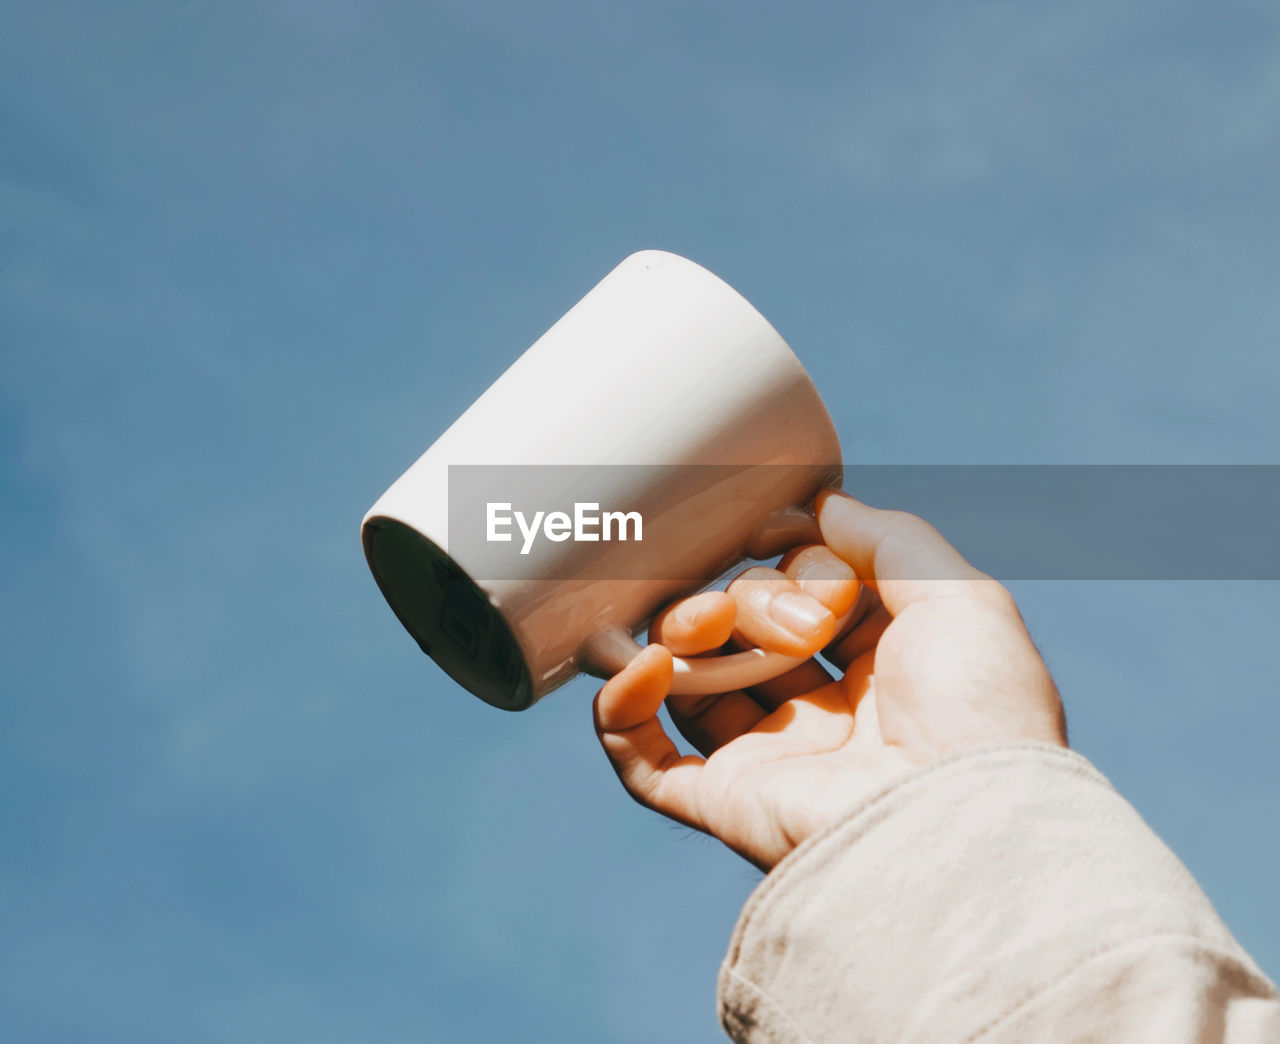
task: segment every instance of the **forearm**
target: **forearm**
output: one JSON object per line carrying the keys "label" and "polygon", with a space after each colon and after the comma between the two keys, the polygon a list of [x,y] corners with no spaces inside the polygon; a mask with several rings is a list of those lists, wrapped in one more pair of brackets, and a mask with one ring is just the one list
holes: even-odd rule
{"label": "forearm", "polygon": [[1231,936],[1187,870],[1095,769],[1079,755],[1048,745],[1024,744],[964,753],[929,767],[875,796],[839,823],[801,846],[766,878],[743,910],[719,979],[720,1017],[738,1040],[973,1040],[1082,1039],[1093,1035],[1118,1040],[1280,1039],[1280,1003],[1275,990]]}

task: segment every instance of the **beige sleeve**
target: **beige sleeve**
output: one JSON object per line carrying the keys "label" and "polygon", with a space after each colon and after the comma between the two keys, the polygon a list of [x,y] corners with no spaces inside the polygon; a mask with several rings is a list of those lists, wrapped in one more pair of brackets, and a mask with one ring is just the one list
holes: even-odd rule
{"label": "beige sleeve", "polygon": [[718,999],[723,1026],[738,1041],[1162,1041],[1280,1041],[1280,1000],[1274,987],[1232,937],[1188,871],[1096,769],[1080,755],[1048,745],[1022,744],[967,752],[923,769],[864,802],[847,817],[800,846],[765,878],[743,909],[719,977]]}

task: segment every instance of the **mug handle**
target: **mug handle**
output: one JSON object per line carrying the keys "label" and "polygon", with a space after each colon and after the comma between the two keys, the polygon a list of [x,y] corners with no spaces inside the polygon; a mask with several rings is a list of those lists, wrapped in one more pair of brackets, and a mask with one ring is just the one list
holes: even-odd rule
{"label": "mug handle", "polygon": [[[716,657],[694,658],[673,657],[674,672],[669,694],[699,696],[753,687],[786,673],[812,657],[792,656],[755,647],[748,650]],[[790,508],[769,517],[746,551],[750,558],[765,559],[799,545],[822,543],[816,520],[798,509]],[[623,629],[615,628],[593,634],[584,644],[579,659],[583,670],[597,677],[608,678],[622,670],[643,648]],[[836,619],[835,636],[839,637],[848,625],[857,606]]]}

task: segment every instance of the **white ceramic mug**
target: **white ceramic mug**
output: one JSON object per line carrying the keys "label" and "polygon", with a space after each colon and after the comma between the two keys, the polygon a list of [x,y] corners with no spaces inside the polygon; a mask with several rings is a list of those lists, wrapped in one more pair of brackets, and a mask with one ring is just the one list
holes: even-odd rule
{"label": "white ceramic mug", "polygon": [[[812,381],[783,339],[745,299],[701,266],[670,253],[644,250],[625,259],[528,350],[379,498],[363,519],[362,540],[368,563],[392,609],[420,646],[466,689],[495,706],[519,711],[582,671],[607,677],[639,650],[632,637],[667,603],[701,589],[746,557],[767,557],[799,542],[818,542],[811,506],[817,491],[842,481],[840,446],[834,425]],[[522,555],[520,533],[504,544],[481,537],[482,518],[450,509],[451,469],[456,493],[462,476],[497,503],[535,494],[545,506],[572,505],[584,494],[600,507],[643,508],[643,540],[611,543],[542,538]],[[723,656],[676,661],[673,693],[707,693],[751,686],[790,669],[800,660],[755,649]]]}

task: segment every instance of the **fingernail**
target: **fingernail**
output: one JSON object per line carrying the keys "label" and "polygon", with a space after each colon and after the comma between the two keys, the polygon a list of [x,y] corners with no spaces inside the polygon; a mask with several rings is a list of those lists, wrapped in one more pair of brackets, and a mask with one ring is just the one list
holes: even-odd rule
{"label": "fingernail", "polygon": [[800,637],[806,637],[816,631],[830,614],[822,604],[807,595],[796,592],[784,592],[775,596],[769,604],[769,616],[788,631]]}
{"label": "fingernail", "polygon": [[825,556],[811,561],[802,561],[792,578],[802,592],[824,605],[835,617],[849,610],[857,596],[858,586],[854,571],[845,563]]}
{"label": "fingernail", "polygon": [[834,561],[829,557],[802,560],[793,578],[797,584],[803,585],[814,583],[836,584],[845,583],[853,578],[853,569],[842,561]]}

